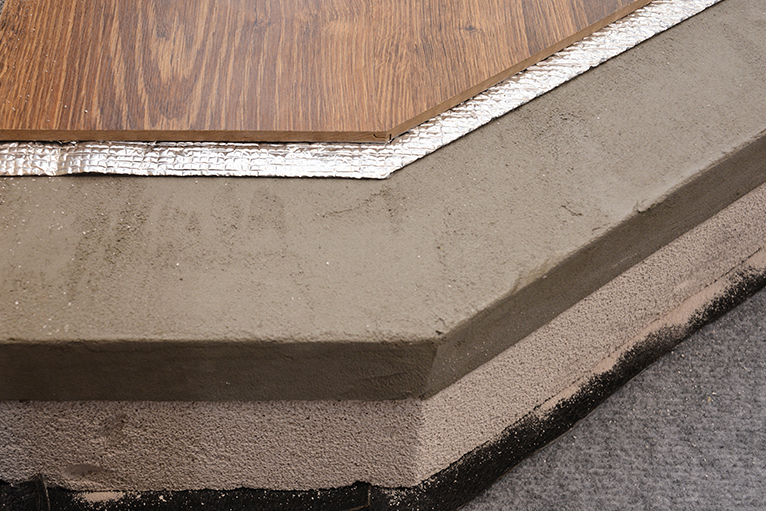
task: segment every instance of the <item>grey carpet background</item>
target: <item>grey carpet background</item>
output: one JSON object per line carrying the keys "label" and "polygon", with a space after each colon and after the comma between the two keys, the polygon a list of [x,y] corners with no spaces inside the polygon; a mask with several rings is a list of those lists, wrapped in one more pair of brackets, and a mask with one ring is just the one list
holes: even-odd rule
{"label": "grey carpet background", "polygon": [[766,290],[762,290],[749,300],[699,331],[623,387],[569,432],[519,465],[485,493],[463,508],[467,511],[523,510],[762,510],[766,509]]}

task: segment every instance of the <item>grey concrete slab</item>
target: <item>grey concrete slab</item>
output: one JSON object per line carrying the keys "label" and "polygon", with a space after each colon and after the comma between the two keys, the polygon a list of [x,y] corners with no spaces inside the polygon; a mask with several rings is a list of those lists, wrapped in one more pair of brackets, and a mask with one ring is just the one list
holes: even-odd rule
{"label": "grey concrete slab", "polygon": [[491,358],[639,260],[766,180],[766,73],[763,6],[759,0],[727,0],[395,174],[387,181],[90,177],[6,178],[0,181],[0,290],[0,399],[234,400],[239,399],[395,399],[430,396]]}
{"label": "grey concrete slab", "polygon": [[333,488],[343,493],[358,482],[368,484],[375,509],[451,509],[467,501],[530,453],[564,432],[614,390],[707,321],[743,300],[766,282],[766,183],[640,262],[487,363],[429,399],[366,401],[357,400],[200,402],[104,401],[1,401],[0,410],[0,481],[25,482],[42,475],[47,484],[72,490],[105,492],[180,492],[250,488],[278,493]]}
{"label": "grey concrete slab", "polygon": [[463,508],[467,511],[513,510],[590,510],[594,509],[761,510],[765,508],[766,448],[766,290],[762,290],[751,299],[696,333],[621,389],[569,432],[516,467],[485,493]]}
{"label": "grey concrete slab", "polygon": [[[340,402],[161,403],[133,402],[0,402],[0,457],[5,460],[0,477],[0,502],[14,509],[60,508],[73,509],[183,509],[204,506],[214,509],[339,509],[369,501],[369,510],[448,510],[460,507],[536,449],[564,433],[615,390],[707,321],[745,299],[766,283],[766,247],[752,247],[752,227],[763,241],[765,185],[651,256],[492,361],[427,401],[393,402]],[[609,338],[620,347],[580,376],[554,396],[535,406],[523,406],[509,414],[507,408],[523,393],[534,393],[547,383],[537,378],[513,385],[496,362],[503,357],[516,368],[536,363],[519,355],[519,349],[547,352],[545,339],[563,344],[573,331],[576,338],[585,337],[587,356],[599,353],[600,338]],[[461,435],[472,436],[499,418],[506,428],[471,450],[469,442],[452,454],[455,461],[428,478],[401,479],[400,471],[434,461],[434,454],[462,443]],[[405,442],[411,452],[391,452],[395,438],[408,423],[417,429],[417,440]],[[575,353],[560,353],[555,358],[571,368]],[[379,427],[368,427],[381,406],[386,407]],[[422,417],[407,405],[422,404],[432,409]],[[561,365],[544,359],[538,362],[550,371],[561,371]],[[669,296],[645,291],[652,287],[673,289]],[[314,465],[307,482],[306,463]],[[656,319],[645,327],[647,314]],[[662,303],[650,305],[662,295]],[[680,294],[689,298],[677,303]]]}

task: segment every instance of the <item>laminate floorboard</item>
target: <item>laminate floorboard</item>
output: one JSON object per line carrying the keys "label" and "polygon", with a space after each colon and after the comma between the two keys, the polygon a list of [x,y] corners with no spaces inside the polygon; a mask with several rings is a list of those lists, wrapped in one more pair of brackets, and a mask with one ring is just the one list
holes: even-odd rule
{"label": "laminate floorboard", "polygon": [[0,14],[0,140],[200,140],[249,141],[385,141],[468,98],[648,2],[644,0],[280,0],[7,0]]}

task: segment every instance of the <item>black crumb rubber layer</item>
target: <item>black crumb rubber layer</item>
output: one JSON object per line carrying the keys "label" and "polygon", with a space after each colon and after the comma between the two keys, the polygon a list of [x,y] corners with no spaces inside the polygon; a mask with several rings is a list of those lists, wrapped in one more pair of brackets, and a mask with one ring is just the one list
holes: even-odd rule
{"label": "black crumb rubber layer", "polygon": [[560,402],[549,412],[532,411],[520,421],[508,427],[498,439],[487,443],[468,453],[452,465],[416,486],[401,488],[384,488],[360,482],[348,487],[307,491],[282,491],[249,489],[146,492],[127,492],[118,500],[93,501],[86,498],[89,494],[47,486],[42,477],[15,484],[0,481],[0,509],[16,511],[123,511],[146,510],[170,511],[196,509],[216,511],[263,510],[349,511],[356,510],[446,511],[455,510],[472,500],[524,459],[570,429],[610,395],[645,368],[694,332],[744,301],[766,285],[766,271],[744,270],[731,276],[731,284],[725,293],[715,298],[693,316],[685,325],[665,328],[651,334],[635,348],[622,356],[615,366],[605,373],[594,376],[571,397]]}
{"label": "black crumb rubber layer", "polygon": [[205,510],[215,511],[256,510],[296,510],[319,511],[329,510],[348,511],[369,509],[369,484],[358,483],[347,487],[328,490],[288,491],[241,489],[224,491],[210,490],[145,492],[127,492],[122,498],[115,500],[93,501],[88,499],[89,493],[72,491],[54,487],[47,487],[40,477],[33,480],[18,484],[0,483],[0,509],[12,511],[123,511],[143,510],[176,511]]}

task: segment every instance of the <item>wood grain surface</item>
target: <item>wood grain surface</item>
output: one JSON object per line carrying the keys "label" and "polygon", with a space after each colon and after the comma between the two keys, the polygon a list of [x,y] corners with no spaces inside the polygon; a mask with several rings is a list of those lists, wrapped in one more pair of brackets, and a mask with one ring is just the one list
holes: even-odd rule
{"label": "wood grain surface", "polygon": [[0,140],[85,140],[384,141],[445,110],[648,2],[645,0],[268,0],[6,0],[0,19]]}

